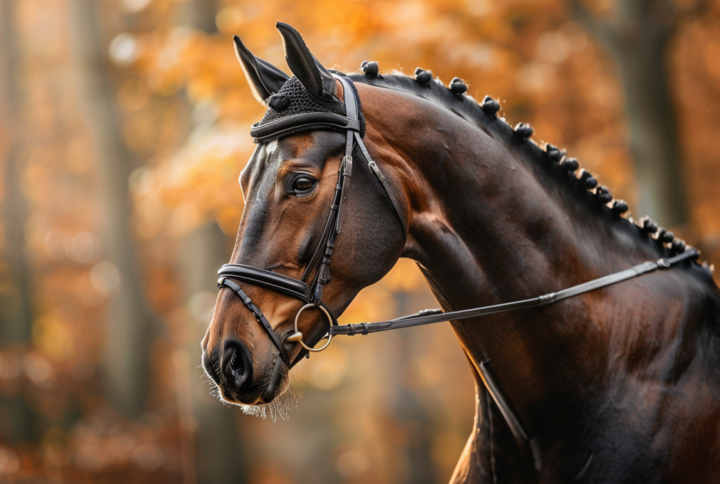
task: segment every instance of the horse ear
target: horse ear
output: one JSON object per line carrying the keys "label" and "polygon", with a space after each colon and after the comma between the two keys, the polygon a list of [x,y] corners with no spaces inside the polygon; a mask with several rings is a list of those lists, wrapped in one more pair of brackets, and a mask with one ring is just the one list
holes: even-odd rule
{"label": "horse ear", "polygon": [[337,95],[337,82],[330,72],[321,65],[310,52],[298,31],[286,24],[279,22],[275,25],[282,36],[286,60],[292,72],[310,93],[318,97],[336,101],[340,101]]}
{"label": "horse ear", "polygon": [[279,69],[266,61],[256,57],[247,49],[238,36],[233,36],[236,55],[241,65],[252,90],[254,97],[263,104],[272,95],[278,92],[282,86],[290,77]]}

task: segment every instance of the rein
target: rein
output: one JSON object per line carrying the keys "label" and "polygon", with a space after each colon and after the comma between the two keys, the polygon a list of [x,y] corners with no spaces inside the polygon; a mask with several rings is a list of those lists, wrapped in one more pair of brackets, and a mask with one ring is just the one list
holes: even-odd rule
{"label": "rein", "polygon": [[405,316],[382,322],[353,324],[331,327],[328,332],[329,336],[344,335],[366,334],[391,330],[425,325],[448,321],[454,321],[523,309],[548,305],[640,276],[661,269],[668,269],[682,262],[693,260],[699,258],[699,253],[694,248],[690,248],[683,253],[667,259],[663,258],[653,261],[648,261],[634,266],[628,269],[595,279],[569,288],[528,299],[488,306],[450,312],[444,312],[440,309],[428,309],[412,315]]}

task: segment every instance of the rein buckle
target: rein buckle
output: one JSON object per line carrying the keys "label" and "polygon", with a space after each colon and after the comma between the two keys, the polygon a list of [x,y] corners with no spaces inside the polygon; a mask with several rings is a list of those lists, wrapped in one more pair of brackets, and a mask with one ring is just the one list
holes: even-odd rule
{"label": "rein buckle", "polygon": [[380,182],[383,182],[385,178],[383,174],[377,166],[375,162],[371,160],[368,164],[368,165],[371,169],[377,178]]}

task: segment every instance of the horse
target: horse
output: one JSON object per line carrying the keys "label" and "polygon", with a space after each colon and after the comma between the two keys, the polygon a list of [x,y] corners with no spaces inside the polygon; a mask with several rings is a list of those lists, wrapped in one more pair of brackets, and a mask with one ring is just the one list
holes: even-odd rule
{"label": "horse", "polygon": [[[499,114],[500,104],[487,96],[480,104],[466,94],[467,85],[457,78],[447,87],[422,68],[412,77],[397,73],[381,74],[375,62],[363,62],[362,73],[350,74],[327,70],[311,53],[298,31],[278,23],[292,77],[251,53],[236,36],[234,48],[255,97],[268,108],[264,119],[252,128],[258,145],[239,178],[245,204],[230,264],[251,274],[225,275],[202,347],[204,368],[224,399],[253,414],[272,406],[288,388],[289,369],[318,344],[359,291],[381,279],[401,256],[415,260],[444,311],[504,303],[570,287],[648,261],[683,253],[690,248],[648,218],[633,220],[622,203],[562,149],[532,141],[532,127],[521,123],[513,128]],[[720,471],[720,294],[708,265],[687,261],[670,270],[658,271],[552,304],[450,322],[475,376],[477,404],[474,426],[451,479],[451,483],[524,482],[717,482]],[[263,127],[282,124],[287,111],[307,112],[312,121],[269,132]],[[341,204],[343,213],[330,243],[329,236]],[[355,133],[337,124],[344,117]]]}

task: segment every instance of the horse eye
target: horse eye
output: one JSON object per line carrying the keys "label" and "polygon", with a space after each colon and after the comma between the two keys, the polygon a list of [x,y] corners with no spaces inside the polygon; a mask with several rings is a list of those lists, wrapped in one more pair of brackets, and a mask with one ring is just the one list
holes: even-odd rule
{"label": "horse eye", "polygon": [[293,189],[297,192],[306,192],[314,188],[315,184],[315,180],[307,177],[300,177],[294,181],[293,185]]}

